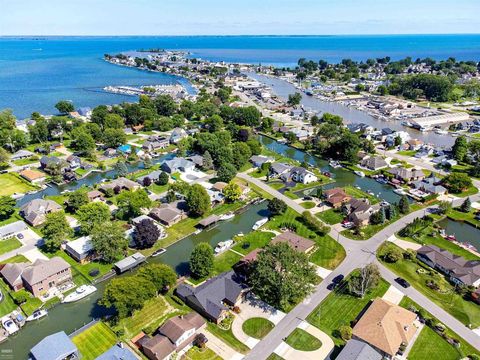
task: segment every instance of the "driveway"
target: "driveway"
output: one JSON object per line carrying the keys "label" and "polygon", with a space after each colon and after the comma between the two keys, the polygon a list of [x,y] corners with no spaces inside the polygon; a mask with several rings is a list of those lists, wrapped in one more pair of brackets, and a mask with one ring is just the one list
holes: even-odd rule
{"label": "driveway", "polygon": [[382,300],[383,299],[397,305],[399,304],[404,296],[403,292],[391,285],[388,289],[386,293],[382,296]]}
{"label": "driveway", "polygon": [[0,255],[0,261],[4,261],[13,257],[17,255],[22,255],[32,250],[36,250],[38,246],[43,243],[43,239],[36,233],[33,230],[29,229],[22,232],[23,239],[19,239],[23,245],[19,248]]}
{"label": "driveway", "polygon": [[242,360],[244,356],[233,349],[207,330],[205,329],[201,332],[207,337],[208,341],[207,346],[223,359]]}

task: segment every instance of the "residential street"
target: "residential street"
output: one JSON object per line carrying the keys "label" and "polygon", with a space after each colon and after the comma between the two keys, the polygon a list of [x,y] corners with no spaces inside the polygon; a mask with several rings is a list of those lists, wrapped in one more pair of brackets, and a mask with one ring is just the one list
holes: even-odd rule
{"label": "residential street", "polygon": [[[316,287],[312,295],[307,298],[286,315],[266,337],[256,345],[246,357],[246,359],[265,360],[283,341],[325,298],[330,292],[327,287],[334,277],[340,274],[347,275],[355,269],[373,262],[378,264],[382,275],[387,281],[430,312],[473,346],[480,348],[480,337],[419,292],[412,287],[403,290],[394,280],[397,276],[391,272],[378,262],[375,255],[377,248],[391,236],[418,217],[422,217],[427,213],[427,209],[422,209],[411,213],[385,228],[366,241],[355,241],[342,236],[338,231],[333,230],[329,233],[334,239],[340,242],[347,252],[346,258],[335,270]],[[239,173],[239,177],[256,185],[273,196],[282,200],[295,211],[302,213],[305,209],[295,202],[263,182],[244,173]],[[453,202],[453,206],[459,206],[465,199],[458,199]],[[470,197],[472,202],[480,200],[480,194]]]}

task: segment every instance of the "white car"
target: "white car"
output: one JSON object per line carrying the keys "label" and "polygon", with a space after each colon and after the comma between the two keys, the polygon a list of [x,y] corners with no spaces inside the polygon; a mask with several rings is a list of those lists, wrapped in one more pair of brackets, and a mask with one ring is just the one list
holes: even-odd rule
{"label": "white car", "polygon": [[346,223],[342,223],[342,226],[345,228],[349,229],[353,227],[354,225],[354,223],[352,222],[344,222]]}

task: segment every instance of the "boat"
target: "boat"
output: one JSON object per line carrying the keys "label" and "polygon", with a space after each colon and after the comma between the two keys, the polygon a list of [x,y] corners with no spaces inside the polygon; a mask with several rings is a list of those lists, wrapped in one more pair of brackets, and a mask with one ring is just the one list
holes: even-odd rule
{"label": "boat", "polygon": [[59,193],[63,195],[66,194],[70,193],[73,191],[71,190],[67,189],[60,192],[62,193]]}
{"label": "boat", "polygon": [[28,316],[26,319],[27,322],[37,320],[44,317],[48,315],[48,314],[47,310],[41,309],[37,309],[31,314],[33,315]]}
{"label": "boat", "polygon": [[9,316],[4,316],[6,317],[2,318],[2,324],[3,328],[7,331],[8,335],[12,335],[19,331],[19,328],[15,323]]}
{"label": "boat", "polygon": [[243,232],[240,232],[235,236],[242,237],[244,236],[244,233]]}
{"label": "boat", "polygon": [[329,163],[329,165],[333,168],[340,168],[342,167],[338,161],[333,161],[332,159]]}
{"label": "boat", "polygon": [[221,253],[225,251],[233,245],[234,241],[230,239],[222,242],[219,242],[215,248],[215,253],[217,254]]}
{"label": "boat", "polygon": [[201,233],[202,229],[198,229],[194,231],[195,236],[196,235],[200,233]]}
{"label": "boat", "polygon": [[411,127],[412,125],[412,123],[408,121],[403,121],[401,124],[404,126]]}
{"label": "boat", "polygon": [[259,220],[253,225],[252,229],[255,230],[259,229],[262,226],[268,222],[268,218],[264,218]]}
{"label": "boat", "polygon": [[361,187],[357,185],[354,187],[359,190],[361,190]]}
{"label": "boat", "polygon": [[448,133],[448,131],[446,130],[439,129],[435,129],[435,133],[441,135],[447,135]]}
{"label": "boat", "polygon": [[233,212],[229,212],[231,213],[224,214],[219,217],[220,220],[229,220],[233,218],[234,218],[235,214]]}
{"label": "boat", "polygon": [[393,192],[399,195],[405,195],[407,194],[404,190],[400,188],[401,189],[394,189]]}
{"label": "boat", "polygon": [[447,240],[452,241],[456,241],[456,239],[455,235],[447,235],[446,238]]}
{"label": "boat", "polygon": [[374,196],[375,195],[373,191],[369,190],[367,192],[368,195]]}
{"label": "boat", "polygon": [[161,255],[167,251],[165,248],[160,248],[160,249],[155,251],[155,252],[152,253],[152,257],[160,256]]}
{"label": "boat", "polygon": [[354,173],[359,176],[361,177],[365,177],[365,173],[363,171],[355,170]]}
{"label": "boat", "polygon": [[89,285],[81,285],[81,286],[76,289],[76,290],[65,297],[62,302],[65,303],[74,302],[84,298],[97,290],[95,286]]}

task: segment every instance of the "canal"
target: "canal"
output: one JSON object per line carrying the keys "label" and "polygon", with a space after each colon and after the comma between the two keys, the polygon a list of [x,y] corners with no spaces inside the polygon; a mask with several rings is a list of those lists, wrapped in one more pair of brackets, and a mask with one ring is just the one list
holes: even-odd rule
{"label": "canal", "polygon": [[[421,139],[423,142],[433,144],[442,147],[449,147],[453,145],[455,139],[449,135],[440,135],[431,131],[424,133],[414,129],[403,126],[400,121],[394,120],[388,121],[377,119],[367,113],[344,105],[337,102],[333,102],[324,101],[314,97],[303,94],[301,103],[305,108],[323,113],[327,112],[333,114],[338,115],[344,118],[346,123],[365,123],[375,128],[380,129],[388,127],[394,130],[408,132],[412,138]],[[263,83],[272,89],[272,92],[281,98],[287,99],[288,95],[299,91],[294,85],[284,80],[259,74],[249,72],[247,75]]]}
{"label": "canal", "polygon": [[480,229],[479,229],[468,223],[455,221],[448,218],[446,218],[438,222],[438,225],[445,229],[445,233],[448,235],[454,235],[457,241],[463,243],[473,245],[480,253]]}

